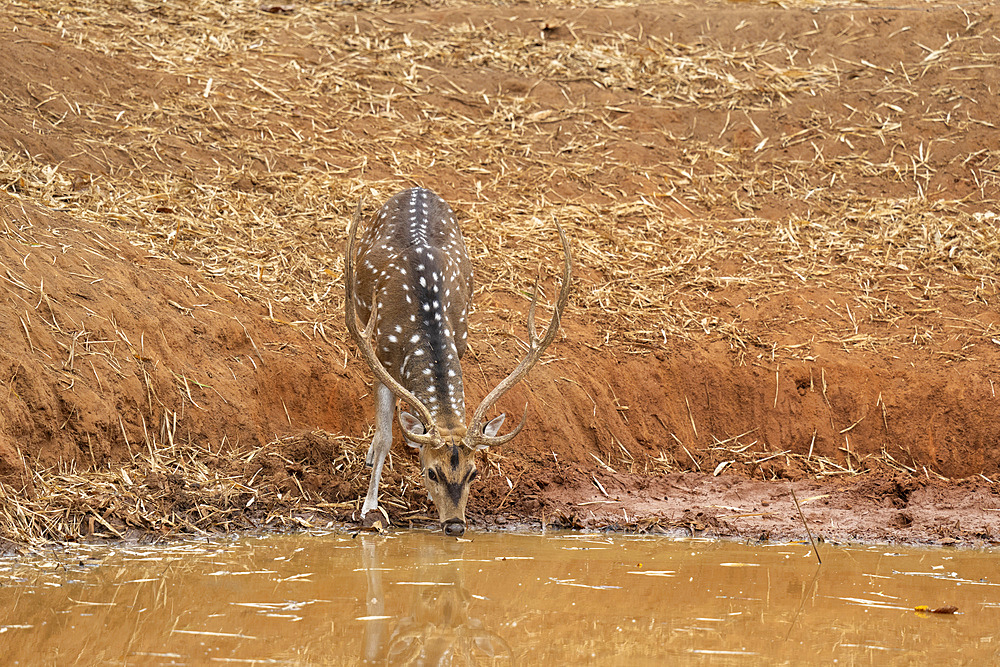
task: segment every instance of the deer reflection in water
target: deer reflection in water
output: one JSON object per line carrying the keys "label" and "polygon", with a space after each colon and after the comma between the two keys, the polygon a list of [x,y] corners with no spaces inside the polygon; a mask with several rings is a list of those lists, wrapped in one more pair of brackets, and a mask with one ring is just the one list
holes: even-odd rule
{"label": "deer reflection in water", "polygon": [[432,665],[517,664],[510,645],[496,633],[485,628],[481,620],[471,615],[475,598],[464,586],[459,562],[448,562],[462,557],[465,544],[457,542],[424,547],[417,554],[413,580],[406,588],[411,589],[411,600],[408,616],[392,616],[387,613],[379,552],[386,538],[375,536],[366,536],[362,538],[363,560],[368,582],[366,608],[369,621],[365,624],[363,662],[367,664]]}

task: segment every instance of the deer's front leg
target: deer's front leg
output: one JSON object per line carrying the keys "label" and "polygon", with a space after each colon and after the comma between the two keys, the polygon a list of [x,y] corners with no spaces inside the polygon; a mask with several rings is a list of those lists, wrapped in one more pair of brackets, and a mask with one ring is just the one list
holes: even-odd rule
{"label": "deer's front leg", "polygon": [[395,398],[391,390],[381,383],[376,383],[375,394],[375,433],[366,457],[366,463],[372,470],[368,491],[361,512],[362,521],[367,524],[381,516],[377,511],[374,516],[368,517],[369,513],[377,510],[379,483],[384,463],[390,449],[392,440],[392,423],[395,406]]}

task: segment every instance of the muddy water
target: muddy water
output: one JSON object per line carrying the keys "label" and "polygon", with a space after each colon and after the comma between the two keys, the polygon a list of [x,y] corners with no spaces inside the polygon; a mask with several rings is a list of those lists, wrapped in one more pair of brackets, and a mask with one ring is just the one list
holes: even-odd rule
{"label": "muddy water", "polygon": [[[388,536],[304,535],[193,542],[154,547],[83,547],[0,561],[0,654],[4,664],[101,665],[302,664],[575,664],[628,665],[697,664],[996,664],[1000,655],[1000,552],[820,546],[825,561],[819,568],[808,545],[748,545],[720,542],[570,534],[549,535],[479,534],[464,542],[425,532],[400,532]],[[916,605],[959,607],[955,615],[915,613]]]}

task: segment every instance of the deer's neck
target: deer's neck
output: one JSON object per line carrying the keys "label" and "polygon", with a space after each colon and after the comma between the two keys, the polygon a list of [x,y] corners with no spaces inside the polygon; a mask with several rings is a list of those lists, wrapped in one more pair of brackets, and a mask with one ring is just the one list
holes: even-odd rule
{"label": "deer's neck", "polygon": [[[456,341],[456,324],[445,309],[440,298],[414,299],[414,285],[404,290],[402,285],[387,279],[383,288],[377,292],[381,301],[386,302],[401,292],[410,296],[410,303],[404,298],[391,313],[379,313],[374,335],[378,357],[389,373],[418,398],[440,422],[441,427],[456,427],[465,423],[464,388],[460,362],[461,352]],[[462,335],[466,331],[463,322]]]}

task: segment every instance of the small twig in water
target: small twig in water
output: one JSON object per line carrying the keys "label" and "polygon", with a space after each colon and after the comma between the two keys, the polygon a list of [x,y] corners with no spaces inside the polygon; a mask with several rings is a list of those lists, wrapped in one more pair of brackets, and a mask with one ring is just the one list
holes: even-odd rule
{"label": "small twig in water", "polygon": [[815,542],[801,509],[794,492],[794,490],[790,485],[789,489],[800,518],[802,521],[819,564],[821,565],[822,561]]}

